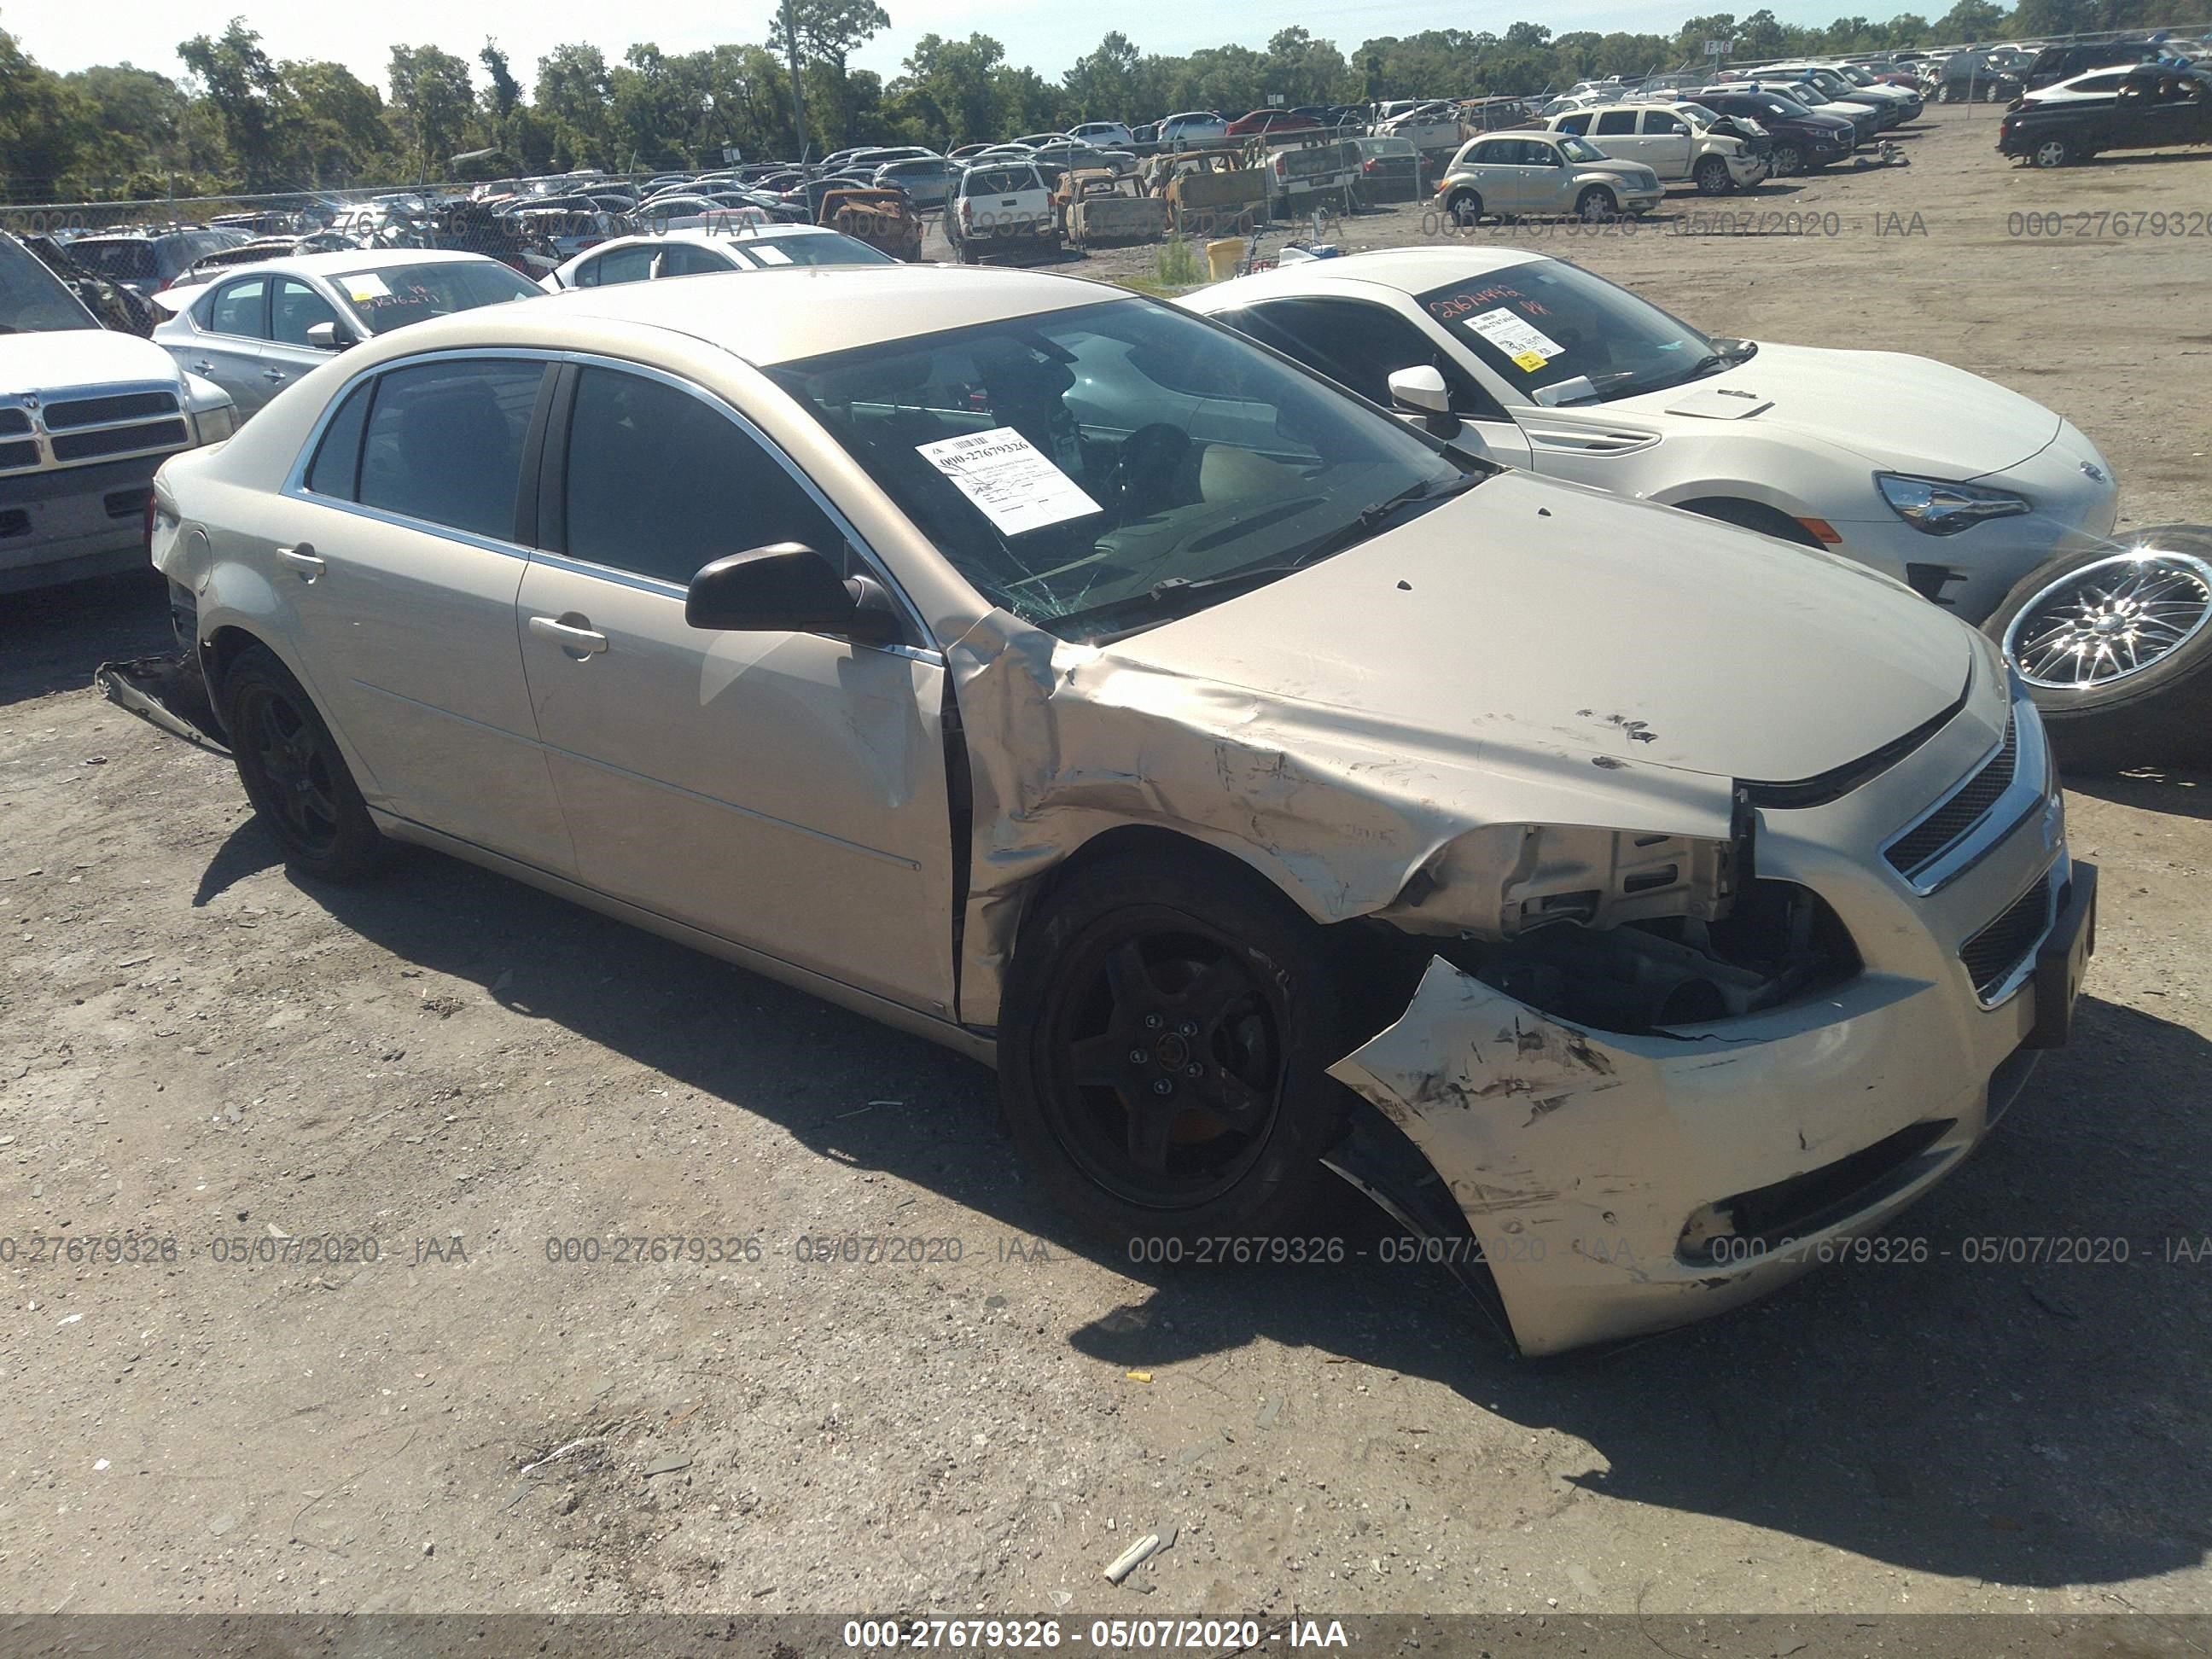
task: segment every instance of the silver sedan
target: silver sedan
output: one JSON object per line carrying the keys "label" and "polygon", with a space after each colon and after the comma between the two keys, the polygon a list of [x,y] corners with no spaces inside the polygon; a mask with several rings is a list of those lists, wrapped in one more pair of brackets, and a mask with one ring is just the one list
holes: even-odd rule
{"label": "silver sedan", "polygon": [[354,250],[279,259],[222,272],[205,283],[165,290],[153,297],[161,318],[152,336],[185,370],[216,383],[231,394],[243,419],[338,351],[428,318],[539,295],[538,287],[497,260],[472,252],[420,250],[376,252]]}

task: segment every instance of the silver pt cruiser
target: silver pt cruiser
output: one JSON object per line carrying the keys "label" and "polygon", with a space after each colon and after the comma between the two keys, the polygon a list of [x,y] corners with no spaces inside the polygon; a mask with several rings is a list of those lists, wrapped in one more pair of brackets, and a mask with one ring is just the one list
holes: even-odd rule
{"label": "silver pt cruiser", "polygon": [[1512,1337],[1534,1353],[1686,1321],[1759,1294],[1890,1216],[1958,1164],[2068,1024],[2091,937],[2094,871],[2068,857],[2058,788],[2034,710],[1989,643],[1898,584],[1810,550],[1470,460],[1225,329],[1121,291],[1043,275],[903,267],[783,270],[582,291],[437,319],[361,344],[305,377],[227,446],[171,459],[160,475],[153,557],[173,584],[254,806],[303,873],[360,878],[396,840],[443,848],[994,1062],[1017,1141],[1075,1221],[1118,1240],[1274,1237],[1297,1224],[1353,1120],[1409,1141],[1443,1178]]}

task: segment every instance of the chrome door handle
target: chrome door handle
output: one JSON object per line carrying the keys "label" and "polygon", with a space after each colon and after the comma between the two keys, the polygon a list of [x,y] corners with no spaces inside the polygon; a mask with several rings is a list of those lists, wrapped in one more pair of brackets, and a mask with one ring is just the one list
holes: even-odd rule
{"label": "chrome door handle", "polygon": [[214,365],[210,362],[204,359],[188,365],[193,372],[204,375],[211,375],[214,372]]}
{"label": "chrome door handle", "polygon": [[273,382],[281,383],[288,377],[282,372],[272,368],[263,370],[263,378]]}
{"label": "chrome door handle", "polygon": [[553,641],[578,659],[608,651],[609,644],[606,635],[590,628],[587,618],[580,617],[574,623],[547,617],[535,616],[529,618],[528,628],[533,635]]}
{"label": "chrome door handle", "polygon": [[303,543],[293,547],[278,547],[276,556],[282,562],[294,568],[304,581],[311,583],[325,570],[325,562],[314,553],[311,544]]}

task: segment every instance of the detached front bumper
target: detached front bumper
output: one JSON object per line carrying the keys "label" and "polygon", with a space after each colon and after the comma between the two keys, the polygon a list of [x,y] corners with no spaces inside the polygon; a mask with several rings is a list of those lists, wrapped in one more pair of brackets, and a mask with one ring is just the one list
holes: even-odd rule
{"label": "detached front bumper", "polygon": [[[1759,870],[1821,891],[1861,943],[1865,969],[1836,989],[1741,1018],[1638,1036],[1602,1033],[1546,1014],[1435,958],[1400,1020],[1331,1068],[1413,1139],[1447,1184],[1480,1248],[1522,1353],[1546,1354],[1694,1321],[1761,1296],[1823,1261],[1840,1259],[1960,1164],[2019,1091],[2039,1048],[2064,1042],[2094,930],[2094,869],[2068,860],[2056,805],[2042,805],[1939,893],[1921,896],[1887,869],[1854,869],[1834,854],[1827,830],[1942,791],[1989,733],[1963,715],[1891,789],[1870,788],[1881,799],[1760,816]],[[1925,1260],[1908,1239],[1856,1246],[1871,1259]],[[1996,920],[2011,927],[1994,980],[1985,941]]]}

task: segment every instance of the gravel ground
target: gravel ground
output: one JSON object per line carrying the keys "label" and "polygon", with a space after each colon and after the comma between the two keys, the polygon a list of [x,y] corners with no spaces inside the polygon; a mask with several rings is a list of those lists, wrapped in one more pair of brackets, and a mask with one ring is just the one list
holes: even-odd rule
{"label": "gravel ground", "polygon": [[[8,599],[0,623],[0,1235],[15,1240],[1,1295],[0,1605],[16,1611],[1275,1611],[2190,1612],[2212,1601],[2204,1369],[2212,1357],[2212,1157],[2207,779],[2132,777],[2069,799],[2076,849],[2104,866],[2104,918],[2075,1046],[2049,1060],[1983,1155],[1896,1229],[1929,1243],[1922,1265],[1829,1268],[1753,1310],[1593,1358],[1507,1364],[1441,1275],[1382,1263],[1377,1222],[1349,1195],[1330,1223],[1352,1252],[1341,1267],[1159,1274],[1073,1242],[1013,1165],[984,1071],[763,981],[427,854],[369,890],[326,890],[288,878],[222,760],[154,732],[83,689],[95,662],[162,647],[159,586],[133,580]],[[2129,520],[2212,520],[2203,372],[2212,333],[2204,239],[2008,236],[2008,212],[2158,210],[2202,200],[2212,159],[2120,159],[2057,175],[2012,171],[1993,155],[1994,112],[1933,112],[1906,167],[1771,185],[1723,209],[1838,216],[1837,233],[1544,237],[1716,332],[1929,353],[2014,385],[2074,418],[2118,466]],[[1971,1240],[2052,1234],[2127,1242],[2124,1264],[1974,1264]],[[173,1261],[33,1263],[33,1237],[173,1237]],[[943,1241],[922,1263],[816,1261],[811,1240],[845,1235]],[[1176,1527],[1175,1546],[1114,1589],[1099,1570],[1138,1534]],[[701,1239],[696,1260],[616,1262],[614,1237]],[[1338,240],[1370,246],[1420,234],[1407,212],[1348,221]],[[1069,263],[1070,272],[1127,276],[1150,266],[1143,250]],[[557,1238],[601,1240],[597,1264],[548,1260]],[[1663,217],[1686,232],[1707,204],[1678,198]]]}

